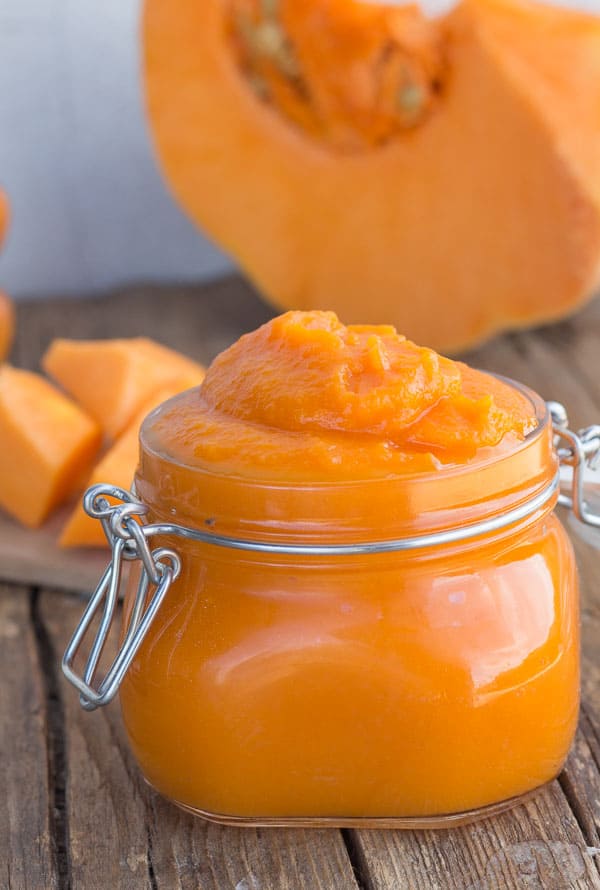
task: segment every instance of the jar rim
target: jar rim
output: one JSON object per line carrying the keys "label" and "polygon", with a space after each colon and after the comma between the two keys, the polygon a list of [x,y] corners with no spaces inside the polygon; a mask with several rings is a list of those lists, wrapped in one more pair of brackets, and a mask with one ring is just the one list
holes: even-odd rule
{"label": "jar rim", "polygon": [[522,440],[514,442],[511,448],[486,456],[476,461],[447,465],[435,470],[407,472],[400,474],[391,473],[387,475],[352,479],[341,478],[333,480],[289,481],[278,479],[257,478],[184,462],[171,455],[162,453],[151,445],[146,437],[147,430],[156,416],[168,406],[173,404],[184,395],[200,387],[195,387],[171,397],[156,407],[145,417],[140,429],[140,443],[143,448],[179,467],[199,476],[208,475],[215,477],[222,476],[253,488],[282,489],[326,490],[332,488],[385,484],[407,480],[421,479],[425,481],[453,475],[463,475],[509,458],[516,453],[528,447],[532,440],[540,436],[551,422],[550,413],[546,403],[539,394],[529,387],[504,375],[488,371],[480,371],[516,390],[530,402],[536,416],[536,425],[525,436]]}
{"label": "jar rim", "polygon": [[186,527],[205,528],[228,537],[264,541],[353,541],[396,540],[484,522],[513,510],[522,511],[524,503],[533,503],[549,490],[548,503],[556,501],[551,490],[558,469],[549,410],[541,397],[525,385],[496,373],[492,375],[524,395],[533,407],[537,424],[523,439],[478,460],[433,471],[361,479],[305,482],[257,479],[183,463],[151,446],[147,433],[157,415],[183,394],[165,402],[146,417],[140,432],[140,462],[135,479],[136,490],[150,511],[151,521],[175,522]]}

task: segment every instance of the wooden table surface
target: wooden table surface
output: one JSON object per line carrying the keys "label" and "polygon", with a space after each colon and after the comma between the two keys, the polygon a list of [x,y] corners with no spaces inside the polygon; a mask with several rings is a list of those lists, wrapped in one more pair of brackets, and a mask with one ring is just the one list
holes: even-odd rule
{"label": "wooden table surface", "polygon": [[[575,540],[582,578],[583,702],[578,737],[562,776],[531,800],[502,815],[466,827],[435,832],[239,829],[215,826],[181,813],[146,787],[126,746],[118,705],[90,713],[81,711],[74,691],[62,678],[58,661],[81,611],[83,599],[62,591],[0,583],[0,890],[96,890],[163,890],[359,890],[559,890],[600,887],[600,553]],[[139,289],[83,302],[64,300],[21,304],[13,362],[35,368],[41,353],[54,336],[152,336],[206,362],[244,331],[268,319],[270,312],[239,279],[231,278],[208,286],[182,289]],[[600,305],[598,301],[569,322],[524,334],[504,336],[466,357],[472,363],[522,380],[547,397],[567,404],[573,428],[600,421]]]}

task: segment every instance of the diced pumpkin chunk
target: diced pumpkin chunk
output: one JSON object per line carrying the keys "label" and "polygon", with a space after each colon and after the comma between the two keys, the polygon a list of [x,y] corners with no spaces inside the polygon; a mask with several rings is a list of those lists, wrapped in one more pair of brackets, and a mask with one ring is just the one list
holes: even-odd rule
{"label": "diced pumpkin chunk", "polygon": [[10,349],[12,343],[14,332],[14,310],[12,302],[6,294],[0,291],[0,361],[4,360]]}
{"label": "diced pumpkin chunk", "polygon": [[[132,423],[121,435],[101,459],[94,469],[86,484],[86,488],[101,483],[109,483],[126,489],[130,488],[138,459],[138,443],[139,423]],[[107,547],[108,544],[100,521],[89,516],[84,510],[80,499],[63,528],[59,541],[60,546],[65,547],[87,546],[92,547]]]}
{"label": "diced pumpkin chunk", "polygon": [[[13,339],[14,331],[14,308],[12,303],[7,295],[0,291],[0,362],[4,360],[9,351]],[[6,232],[9,216],[9,206],[6,197],[2,191],[0,191],[0,245],[2,242]]]}
{"label": "diced pumpkin chunk", "polygon": [[8,225],[10,213],[9,204],[6,195],[0,189],[0,244],[4,238]]}
{"label": "diced pumpkin chunk", "polygon": [[[86,488],[97,484],[108,483],[127,489],[131,486],[138,460],[139,444],[139,429],[146,415],[160,404],[190,386],[186,378],[179,381],[174,381],[154,392],[126,429],[96,465],[87,481]],[[86,514],[80,501],[75,507],[62,531],[59,543],[61,547],[108,547],[107,541],[100,522]]]}
{"label": "diced pumpkin chunk", "polygon": [[0,368],[0,506],[24,524],[33,527],[40,525],[52,510],[74,491],[88,472],[100,443],[101,434],[97,423],[40,375],[5,365]]}
{"label": "diced pumpkin chunk", "polygon": [[204,373],[202,366],[177,352],[146,338],[88,341],[57,339],[52,342],[42,361],[43,369],[52,377],[93,417],[99,422],[104,433],[112,440],[123,431],[157,388],[173,380],[185,381],[179,389],[190,388],[200,383]]}

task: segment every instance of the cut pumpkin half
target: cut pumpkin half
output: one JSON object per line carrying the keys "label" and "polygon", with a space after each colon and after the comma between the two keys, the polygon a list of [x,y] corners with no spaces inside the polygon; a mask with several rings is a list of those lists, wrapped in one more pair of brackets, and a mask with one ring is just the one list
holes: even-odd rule
{"label": "cut pumpkin half", "polygon": [[236,258],[265,296],[280,307],[335,309],[348,322],[393,323],[410,338],[437,348],[453,349],[477,342],[496,331],[546,321],[568,314],[592,294],[600,276],[600,17],[520,0],[464,0],[443,18],[427,19],[416,7],[339,0],[146,0],[144,19],[145,82],[149,117],[160,162],[174,193],[191,218]]}

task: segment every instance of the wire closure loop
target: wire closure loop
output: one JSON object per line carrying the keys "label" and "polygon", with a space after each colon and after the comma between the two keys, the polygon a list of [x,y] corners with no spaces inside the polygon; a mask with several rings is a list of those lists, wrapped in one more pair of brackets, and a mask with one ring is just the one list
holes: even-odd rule
{"label": "wire closure loop", "polygon": [[[172,582],[178,577],[180,570],[180,559],[174,551],[164,548],[150,550],[147,538],[137,518],[145,515],[146,507],[135,500],[131,492],[112,486],[93,486],[84,497],[84,507],[90,516],[100,519],[112,550],[111,560],[88,604],[63,657],[62,666],[64,674],[80,693],[80,703],[85,710],[92,710],[108,703],[115,695],[125,674],[137,652]],[[141,560],[142,568],[130,616],[119,651],[99,683],[94,686],[94,681],[115,613],[120,592],[123,572],[123,561]],[[94,620],[98,615],[99,624],[81,677],[74,668],[75,657]],[[122,501],[116,505],[107,500],[107,496]],[[155,589],[149,599],[151,585]]]}
{"label": "wire closure loop", "polygon": [[[64,674],[79,692],[82,708],[91,710],[108,703],[115,695],[153,620],[171,585],[180,574],[181,560],[175,551],[164,548],[151,550],[148,541],[153,535],[176,536],[230,549],[309,556],[378,553],[413,550],[475,538],[512,525],[536,513],[559,492],[559,502],[571,509],[581,522],[600,528],[600,516],[591,511],[584,500],[584,468],[600,464],[600,425],[591,426],[577,433],[569,431],[566,411],[560,403],[548,402],[548,408],[552,419],[560,468],[555,478],[538,494],[516,507],[490,519],[434,533],[393,540],[334,545],[325,544],[264,542],[241,539],[169,523],[144,524],[147,508],[132,492],[112,485],[95,485],[86,492],[82,503],[86,512],[101,522],[112,552],[111,559],[94,592],[66,650],[62,664]],[[119,651],[101,680],[96,682],[99,664],[116,610],[122,579],[124,561],[140,560],[141,573],[131,611]],[[99,623],[82,674],[78,674],[74,667],[75,658],[95,618]]]}
{"label": "wire closure loop", "polygon": [[589,507],[585,499],[585,468],[596,470],[600,468],[600,425],[592,425],[575,433],[568,428],[568,419],[565,409],[560,403],[547,402],[552,419],[555,435],[555,445],[559,458],[561,469],[561,489],[559,495],[559,503],[571,510],[579,521],[594,528],[600,528],[600,516]]}

